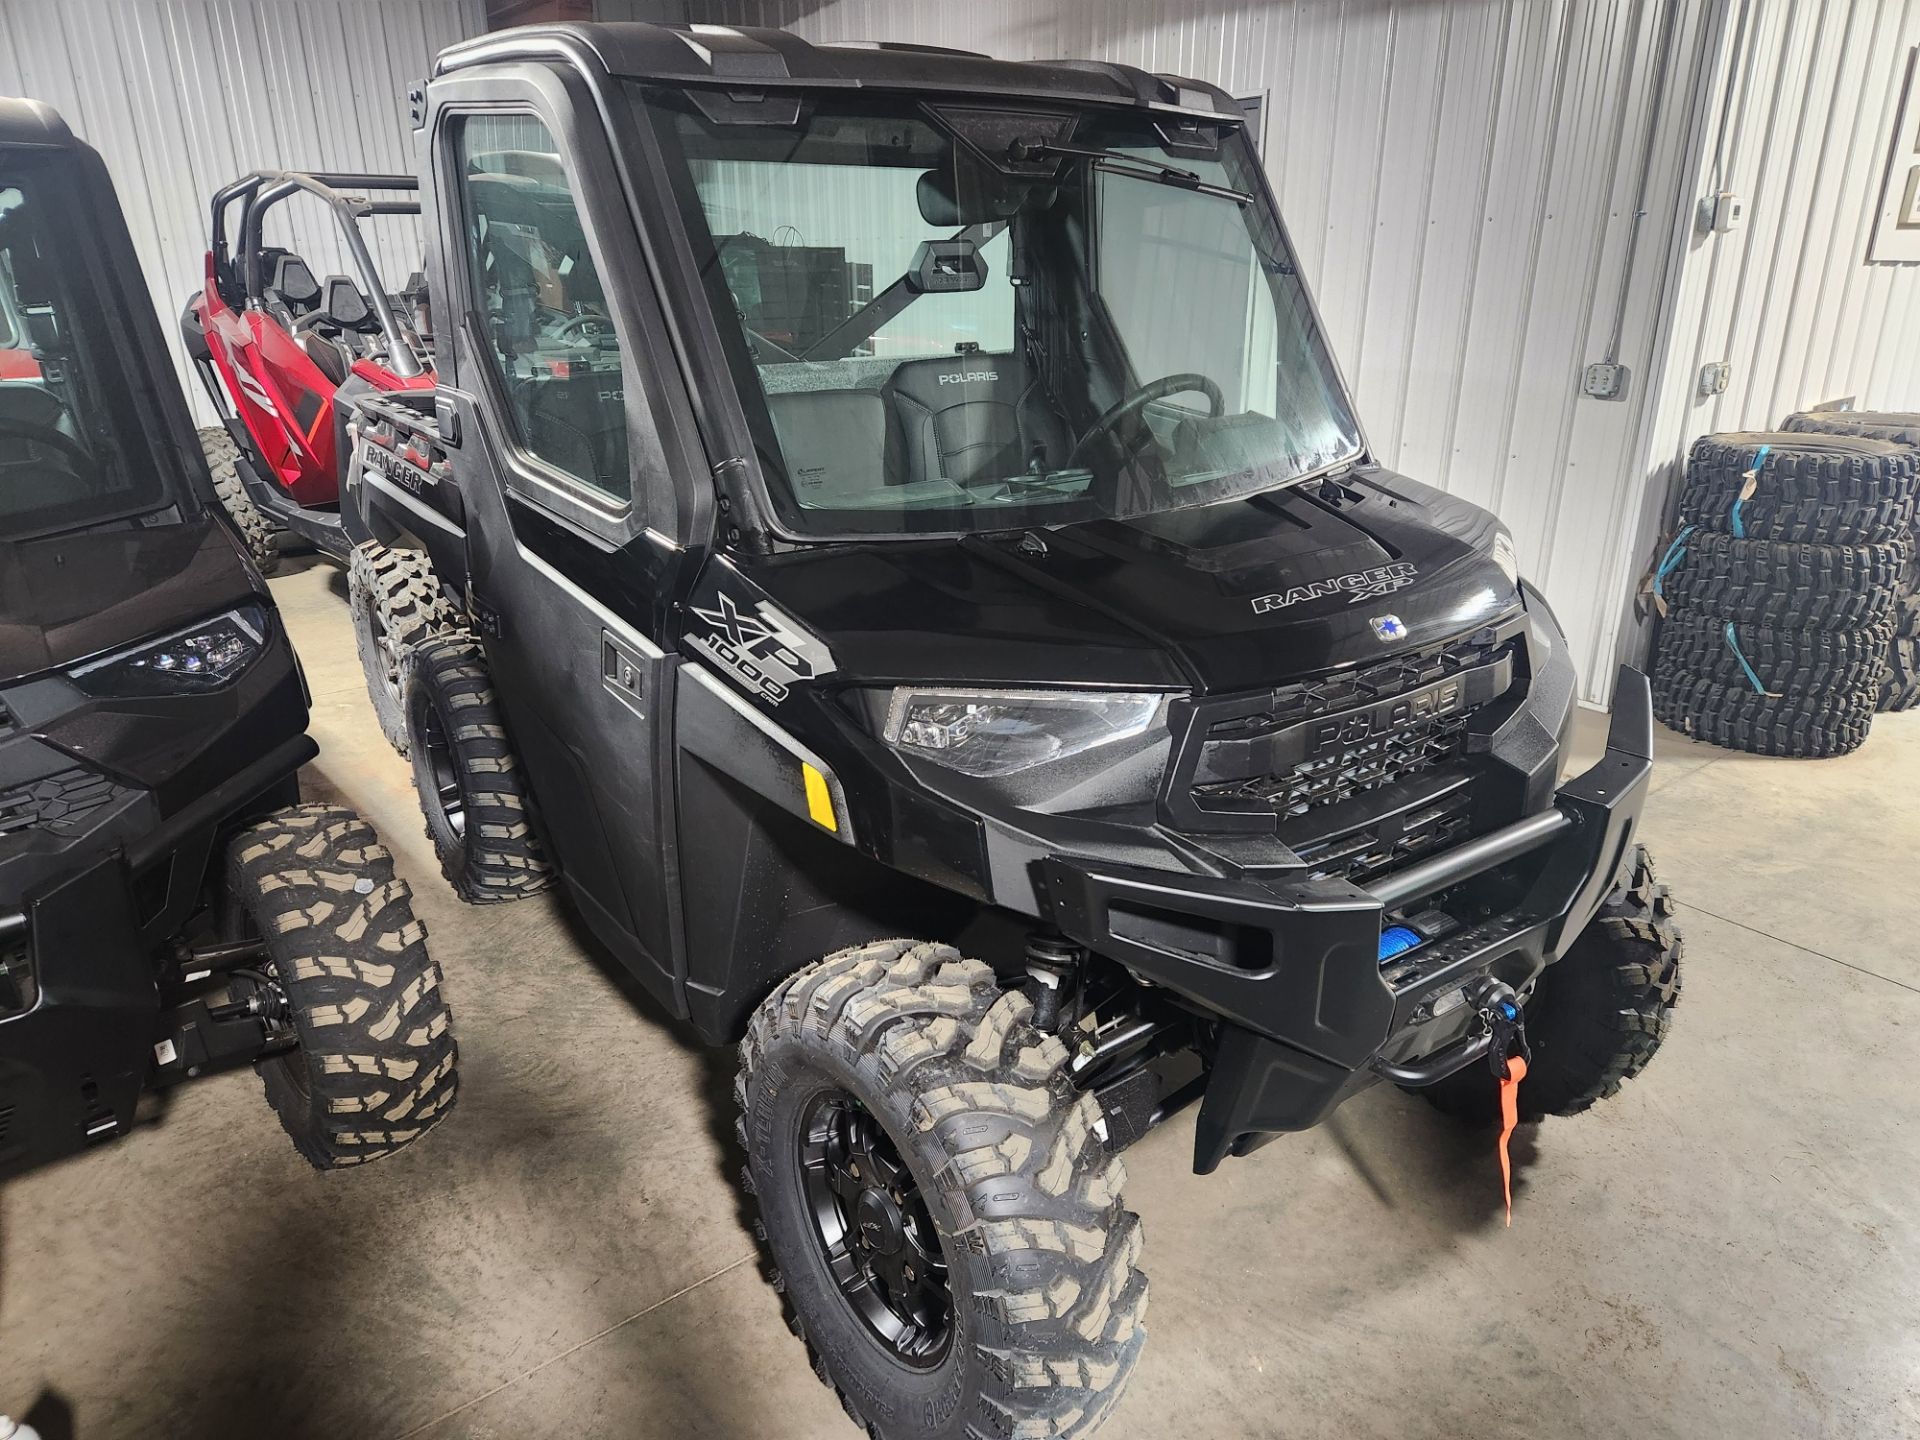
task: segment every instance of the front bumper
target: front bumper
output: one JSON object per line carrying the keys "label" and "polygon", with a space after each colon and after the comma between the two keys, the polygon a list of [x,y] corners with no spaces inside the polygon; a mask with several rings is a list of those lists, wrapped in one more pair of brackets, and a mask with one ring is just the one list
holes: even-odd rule
{"label": "front bumper", "polygon": [[156,949],[174,936],[185,917],[203,903],[205,878],[221,861],[217,838],[234,819],[298,800],[297,770],[318,752],[310,736],[293,735],[162,821],[154,824],[145,792],[135,792],[139,807],[101,806],[89,827],[65,836],[46,828],[16,838],[12,855],[0,854],[0,991],[0,1180],[122,1133],[131,1126],[138,1097],[156,1072],[155,1042],[169,1032],[157,979]]}
{"label": "front bumper", "polygon": [[159,1005],[153,968],[136,920],[124,863],[118,853],[103,857],[34,897],[24,910],[0,913],[0,947],[28,957],[34,986],[26,1009],[0,1018],[0,1163],[0,1178],[9,1177],[123,1131],[129,1125],[152,1060]]}
{"label": "front bumper", "polygon": [[[1406,1083],[1429,1083],[1485,1055],[1487,1042],[1465,988],[1491,976],[1521,993],[1569,946],[1603,902],[1633,841],[1651,769],[1653,734],[1648,681],[1623,666],[1603,759],[1556,791],[1552,807],[1361,887],[1336,879],[1282,883],[1170,875],[1167,871],[1057,857],[1043,863],[1056,923],[1066,935],[1224,1020],[1196,1130],[1195,1169],[1210,1173],[1228,1154],[1244,1154],[1276,1133],[1312,1127],[1345,1099],[1384,1078]],[[1515,881],[1517,898],[1494,914],[1475,918],[1382,966],[1378,959],[1383,925],[1454,886],[1502,876]]]}

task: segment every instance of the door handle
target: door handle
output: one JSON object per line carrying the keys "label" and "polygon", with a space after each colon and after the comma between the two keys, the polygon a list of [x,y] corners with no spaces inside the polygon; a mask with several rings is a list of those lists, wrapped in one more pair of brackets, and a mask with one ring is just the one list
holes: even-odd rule
{"label": "door handle", "polygon": [[601,670],[604,687],[638,716],[645,719],[645,662],[626,644],[604,628],[601,635]]}

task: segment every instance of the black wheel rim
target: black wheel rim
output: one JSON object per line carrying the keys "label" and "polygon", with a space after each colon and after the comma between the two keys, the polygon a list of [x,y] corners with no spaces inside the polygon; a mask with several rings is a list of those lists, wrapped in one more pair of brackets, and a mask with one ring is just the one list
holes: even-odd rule
{"label": "black wheel rim", "polygon": [[953,1307],[947,1266],[933,1221],[917,1184],[890,1137],[867,1108],[845,1092],[831,1091],[813,1099],[804,1116],[799,1136],[800,1163],[815,1236],[838,1290],[870,1333],[895,1357],[918,1370],[938,1367],[950,1352],[953,1329]]}
{"label": "black wheel rim", "polygon": [[437,706],[429,699],[421,706],[421,727],[425,761],[434,789],[433,800],[449,831],[458,839],[464,841],[465,825],[465,808],[451,742]]}
{"label": "black wheel rim", "polygon": [[400,681],[400,655],[391,633],[383,622],[378,605],[369,598],[365,603],[366,622],[381,668],[380,679],[391,703],[397,706],[404,702]]}

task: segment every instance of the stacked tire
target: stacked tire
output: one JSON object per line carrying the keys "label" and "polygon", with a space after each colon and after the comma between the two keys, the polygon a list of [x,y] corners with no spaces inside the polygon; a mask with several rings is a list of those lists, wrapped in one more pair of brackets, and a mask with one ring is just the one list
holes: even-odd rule
{"label": "stacked tire", "polygon": [[[1881,713],[1920,708],[1920,559],[1911,559],[1896,589],[1892,638],[1878,704]],[[1909,448],[1920,454],[1920,412],[1830,412],[1816,411],[1790,415],[1782,429],[1794,433],[1843,435],[1883,439]],[[1910,533],[1910,545],[1920,556],[1920,527]]]}
{"label": "stacked tire", "polygon": [[[1881,687],[1879,708],[1883,713],[1920,709],[1920,559],[1910,560],[1896,593],[1892,639],[1888,653],[1886,673]],[[1920,538],[1916,538],[1916,547],[1920,547]]]}
{"label": "stacked tire", "polygon": [[1887,672],[1899,582],[1909,566],[1916,494],[1920,489],[1920,452],[1883,438],[1802,432],[1715,434],[1697,442],[1689,458],[1676,538],[1662,562],[1658,592],[1666,609],[1656,657],[1653,689],[1656,715],[1673,729],[1710,743],[1766,755],[1812,758],[1845,754],[1864,742]]}

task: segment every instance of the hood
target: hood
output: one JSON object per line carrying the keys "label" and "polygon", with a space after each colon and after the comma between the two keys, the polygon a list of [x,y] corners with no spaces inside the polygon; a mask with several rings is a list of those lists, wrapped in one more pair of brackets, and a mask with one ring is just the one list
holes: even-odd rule
{"label": "hood", "polygon": [[0,542],[0,683],[8,682],[165,632],[259,593],[250,569],[222,524],[204,513],[184,523],[75,533],[17,542]]}
{"label": "hood", "polygon": [[1385,472],[1370,469],[1340,479],[1169,514],[938,543],[894,542],[803,551],[753,565],[750,574],[772,600],[821,636],[839,672],[867,681],[1138,686],[1217,693],[1252,689],[1443,641],[1510,611],[1519,603],[1513,579],[1494,554],[1507,541],[1496,519],[1477,506]]}

